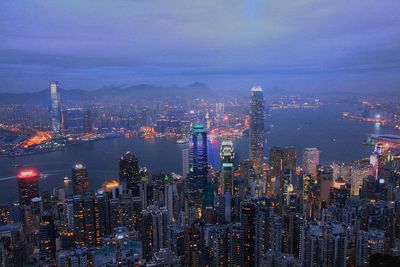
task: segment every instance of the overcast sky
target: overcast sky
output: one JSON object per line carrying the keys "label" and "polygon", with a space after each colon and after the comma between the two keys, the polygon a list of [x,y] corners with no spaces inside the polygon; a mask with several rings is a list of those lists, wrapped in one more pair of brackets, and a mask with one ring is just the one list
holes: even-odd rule
{"label": "overcast sky", "polygon": [[26,1],[0,0],[0,91],[5,92],[37,91],[47,87],[50,80],[59,80],[62,87],[68,89],[93,89],[110,85],[130,85],[140,83],[165,84],[188,84],[196,81],[203,82],[215,88],[247,88],[254,84],[260,84],[265,87],[293,90],[344,90],[355,91],[391,89],[400,91],[400,0],[308,1],[303,0],[289,1],[250,0],[234,1],[200,1],[138,0],[78,1],[34,0]]}

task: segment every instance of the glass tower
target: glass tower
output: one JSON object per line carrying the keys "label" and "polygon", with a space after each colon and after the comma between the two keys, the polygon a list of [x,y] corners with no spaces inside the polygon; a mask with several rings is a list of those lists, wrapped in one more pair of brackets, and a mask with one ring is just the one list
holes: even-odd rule
{"label": "glass tower", "polygon": [[259,169],[263,163],[265,135],[264,130],[264,106],[263,91],[260,86],[254,86],[251,91],[250,116],[250,133],[249,156],[250,160],[253,162],[255,169]]}
{"label": "glass tower", "polygon": [[52,81],[50,85],[51,99],[51,116],[52,128],[53,134],[57,135],[60,134],[61,130],[61,115],[60,102],[60,98],[58,90],[58,82],[56,81]]}

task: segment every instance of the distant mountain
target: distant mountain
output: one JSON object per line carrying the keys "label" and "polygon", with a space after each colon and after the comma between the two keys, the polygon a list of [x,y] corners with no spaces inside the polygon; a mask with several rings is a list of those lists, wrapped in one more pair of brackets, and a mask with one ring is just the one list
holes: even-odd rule
{"label": "distant mountain", "polygon": [[[63,102],[84,103],[92,103],[109,101],[130,102],[140,100],[148,100],[156,98],[166,98],[175,97],[186,98],[201,97],[205,98],[208,96],[217,94],[217,92],[213,90],[205,84],[198,82],[183,86],[161,86],[146,84],[135,85],[126,87],[117,87],[111,86],[89,91],[85,90],[75,89],[71,90],[59,89],[61,101]],[[37,104],[48,105],[50,102],[50,88],[39,91],[30,93],[0,93],[0,104]]]}

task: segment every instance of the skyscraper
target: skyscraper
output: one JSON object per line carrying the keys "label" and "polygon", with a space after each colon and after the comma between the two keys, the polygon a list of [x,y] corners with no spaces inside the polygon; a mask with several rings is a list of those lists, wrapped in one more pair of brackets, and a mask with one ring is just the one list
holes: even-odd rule
{"label": "skyscraper", "polygon": [[134,154],[129,151],[121,156],[119,164],[119,175],[120,183],[125,191],[131,191],[133,197],[136,197],[140,195],[140,191],[138,185],[141,180],[139,169],[139,165],[138,160]]}
{"label": "skyscraper", "polygon": [[189,150],[190,149],[186,148],[182,150],[182,175],[185,179],[189,172]]}
{"label": "skyscraper", "polygon": [[226,221],[229,222],[231,221],[231,216],[232,208],[231,201],[232,203],[233,176],[234,164],[233,166],[234,158],[234,154],[235,156],[233,142],[231,141],[223,141],[221,145],[221,149],[220,153],[222,169],[221,172],[221,190],[224,195],[224,202],[225,206],[224,211]]}
{"label": "skyscraper", "polygon": [[142,243],[143,257],[148,260],[152,258],[152,254],[167,246],[168,228],[168,210],[164,207],[149,206],[147,209],[143,210],[142,213],[140,225],[140,236]]}
{"label": "skyscraper", "polygon": [[189,201],[191,203],[191,207],[197,209],[197,214],[198,216],[203,205],[204,196],[203,192],[207,184],[208,168],[207,140],[207,133],[202,125],[194,125],[192,132],[192,145],[191,164],[189,177],[187,181]]}
{"label": "skyscraper", "polygon": [[89,189],[88,170],[82,163],[76,163],[72,168],[72,174],[73,190],[73,194],[82,194],[88,190]]}
{"label": "skyscraper", "polygon": [[29,205],[32,199],[39,196],[39,174],[36,170],[30,169],[26,169],[28,170],[23,170],[19,172],[17,176],[18,184],[19,196],[20,204],[27,205]]}
{"label": "skyscraper", "polygon": [[60,98],[58,90],[58,82],[56,81],[52,81],[50,85],[51,101],[51,116],[52,128],[53,134],[57,135],[60,134],[61,130],[61,113],[60,102]]}
{"label": "skyscraper", "polygon": [[81,108],[68,108],[70,109],[65,109],[63,112],[63,134],[66,135],[77,135],[77,136],[85,134],[90,132],[91,130],[90,112]]}
{"label": "skyscraper", "polygon": [[279,184],[279,190],[282,194],[284,186],[290,183],[290,178],[295,174],[296,168],[296,151],[294,147],[272,147],[270,150],[270,164],[273,169],[272,172],[276,179]]}
{"label": "skyscraper", "polygon": [[320,151],[316,148],[305,148],[303,154],[303,169],[305,174],[307,175],[311,175],[311,177],[316,178],[317,174],[317,166],[319,163],[320,155]]}
{"label": "skyscraper", "polygon": [[54,227],[54,221],[52,216],[49,212],[46,212],[42,215],[42,219],[39,225],[39,236],[40,252],[40,256],[47,259],[54,259],[56,254],[56,231]]}
{"label": "skyscraper", "polygon": [[252,161],[256,169],[260,167],[263,163],[264,151],[265,136],[264,129],[264,106],[263,91],[260,86],[254,86],[251,91],[250,116],[250,136],[249,153],[249,157]]}

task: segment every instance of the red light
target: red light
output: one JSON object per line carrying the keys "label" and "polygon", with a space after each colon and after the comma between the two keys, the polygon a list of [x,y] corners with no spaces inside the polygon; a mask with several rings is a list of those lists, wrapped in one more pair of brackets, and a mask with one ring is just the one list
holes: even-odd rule
{"label": "red light", "polygon": [[31,178],[37,176],[38,176],[38,174],[35,170],[31,169],[27,169],[29,170],[23,170],[18,173],[17,178]]}

